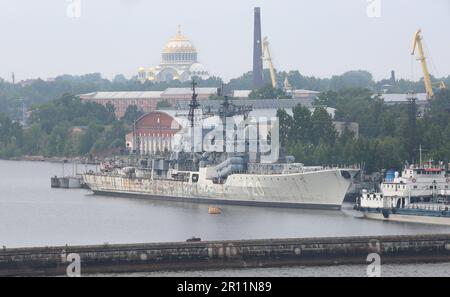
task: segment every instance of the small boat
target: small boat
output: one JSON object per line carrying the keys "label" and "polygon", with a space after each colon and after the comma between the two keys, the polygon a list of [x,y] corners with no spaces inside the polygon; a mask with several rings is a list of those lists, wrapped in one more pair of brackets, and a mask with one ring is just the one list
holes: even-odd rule
{"label": "small boat", "polygon": [[217,207],[209,207],[208,210],[208,214],[221,214],[221,209]]}
{"label": "small boat", "polygon": [[384,196],[380,193],[368,193],[366,192],[359,198],[355,209],[361,212],[364,218],[390,221],[427,224],[444,225],[450,226],[450,200],[443,201],[439,200],[426,202],[411,202],[411,197],[391,196]]}

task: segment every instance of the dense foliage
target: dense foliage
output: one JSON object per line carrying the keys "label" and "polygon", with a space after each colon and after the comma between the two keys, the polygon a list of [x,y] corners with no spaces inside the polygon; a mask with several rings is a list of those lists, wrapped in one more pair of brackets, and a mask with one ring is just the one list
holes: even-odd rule
{"label": "dense foliage", "polygon": [[105,153],[106,152],[117,152],[124,148],[124,142],[125,132],[127,128],[126,121],[120,121],[115,118],[113,105],[105,107],[96,103],[83,103],[76,97],[65,94],[62,98],[39,106],[32,109],[28,121],[28,127],[24,129],[19,123],[13,121],[4,114],[0,114],[0,157],[5,158],[23,155],[66,156],[74,156]]}
{"label": "dense foliage", "polygon": [[[23,105],[28,109],[33,106],[55,100],[67,93],[74,95],[100,91],[160,91],[170,87],[190,87],[190,82],[173,81],[168,83],[163,82],[159,83],[148,81],[141,83],[134,77],[128,80],[122,75],[118,75],[112,80],[104,79],[98,72],[79,76],[63,75],[50,80],[44,80],[40,79],[24,81],[14,84],[0,78],[0,112],[8,114],[12,119],[21,119]],[[350,71],[341,75],[337,75],[327,78],[306,77],[296,70],[287,72],[277,72],[277,83],[281,88],[286,77],[295,89],[305,89],[319,91],[338,91],[349,88],[366,88],[377,94],[389,84],[388,91],[394,93],[405,93],[411,90],[418,92],[424,92],[423,81],[413,82],[402,79],[398,80],[385,79],[378,82],[374,81],[371,74],[365,71]],[[284,98],[287,97],[279,90],[270,88],[270,72],[265,68],[264,73],[264,82],[266,86],[261,90],[255,91],[251,98],[279,97]],[[227,89],[234,90],[251,90],[253,82],[252,72],[248,72],[237,78],[231,80],[227,85]],[[198,85],[202,87],[222,87],[223,80],[215,76],[207,80],[198,79]],[[443,80],[450,87],[450,76]],[[434,83],[439,81],[432,77]]]}
{"label": "dense foliage", "polygon": [[[298,71],[291,71],[287,72],[283,71],[276,73],[277,86],[283,86],[286,77],[293,88],[298,89],[305,89],[323,92],[332,90],[337,91],[352,88],[365,88],[370,90],[375,93],[379,93],[385,90],[390,93],[406,93],[414,89],[417,93],[425,92],[423,80],[417,81],[411,81],[403,79],[398,80],[386,79],[375,81],[370,73],[366,71],[356,70],[358,71],[349,71],[339,75],[335,75],[330,78],[321,78],[305,76]],[[232,89],[245,90],[251,90],[253,86],[252,72],[250,71],[235,79],[231,79],[228,85]],[[264,69],[264,85],[271,84],[269,69]],[[450,75],[446,78],[442,79],[448,87],[450,84]],[[431,75],[432,83],[437,85],[439,81]]]}
{"label": "dense foliage", "polygon": [[252,91],[249,95],[249,99],[286,99],[291,98],[280,88],[273,88],[271,84],[266,84],[261,88],[256,90],[252,90]]}
{"label": "dense foliage", "polygon": [[[296,156],[297,160],[308,165],[329,164],[363,164],[366,170],[370,172],[388,168],[401,168],[405,162],[418,161],[417,145],[421,145],[425,148],[424,157],[439,161],[450,162],[450,90],[444,90],[439,92],[430,105],[424,116],[416,118],[417,128],[414,132],[414,143],[412,143],[409,123],[408,104],[391,106],[384,104],[382,100],[366,89],[347,89],[337,92],[327,92],[322,94],[316,103],[318,107],[312,113],[306,108],[299,106],[293,109],[293,117],[282,110],[277,111],[280,122],[280,136],[281,142],[286,148],[286,153]],[[358,122],[360,129],[360,134],[358,138],[347,130],[339,137],[335,132],[330,115],[321,106],[324,105],[336,108],[335,120],[339,121]]]}
{"label": "dense foliage", "polygon": [[144,115],[144,112],[135,105],[132,105],[128,106],[124,115],[122,118],[123,121],[129,125],[133,125],[135,121],[143,115]]}

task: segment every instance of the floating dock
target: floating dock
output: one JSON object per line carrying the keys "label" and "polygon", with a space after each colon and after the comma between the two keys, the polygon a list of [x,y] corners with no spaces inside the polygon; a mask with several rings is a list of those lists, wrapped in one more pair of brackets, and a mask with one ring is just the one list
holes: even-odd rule
{"label": "floating dock", "polygon": [[83,188],[87,189],[88,187],[83,181],[81,176],[77,175],[77,176],[57,177],[58,176],[51,177],[51,188],[61,188],[68,189],[79,188]]}
{"label": "floating dock", "polygon": [[67,255],[77,254],[80,260],[81,274],[144,272],[168,270],[210,269],[264,267],[274,267],[288,265],[297,265],[304,266],[358,264],[368,265],[367,256],[372,253],[378,253],[381,258],[381,264],[390,263],[450,262],[450,234],[440,235],[391,236],[281,239],[193,242],[159,243],[141,244],[51,247],[2,249],[0,253],[0,276],[49,275],[65,275],[68,266]]}

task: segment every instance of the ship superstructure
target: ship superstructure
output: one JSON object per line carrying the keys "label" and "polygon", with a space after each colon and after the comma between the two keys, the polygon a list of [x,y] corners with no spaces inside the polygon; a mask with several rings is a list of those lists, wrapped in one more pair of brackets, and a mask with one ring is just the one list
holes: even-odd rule
{"label": "ship superstructure", "polygon": [[450,196],[450,186],[447,169],[443,164],[435,165],[430,163],[419,166],[417,165],[406,165],[401,175],[396,171],[393,176],[389,177],[380,185],[381,193],[386,196],[390,196],[411,197],[413,201],[442,197]]}
{"label": "ship superstructure", "polygon": [[435,166],[431,162],[420,165],[406,165],[401,175],[397,172],[388,175],[385,181],[380,184],[380,192],[376,193],[364,191],[356,203],[355,208],[361,212],[367,218],[388,220],[421,223],[441,224],[450,225],[450,188],[449,171],[450,165],[446,167],[441,163]]}

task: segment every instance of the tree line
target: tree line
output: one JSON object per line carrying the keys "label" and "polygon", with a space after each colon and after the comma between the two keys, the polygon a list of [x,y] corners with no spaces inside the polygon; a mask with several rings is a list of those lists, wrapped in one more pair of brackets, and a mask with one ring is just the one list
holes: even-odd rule
{"label": "tree line", "polygon": [[[276,79],[277,85],[281,88],[284,84],[286,77],[291,85],[294,89],[304,89],[322,92],[333,91],[338,91],[347,89],[364,88],[376,93],[386,92],[391,93],[406,93],[413,90],[417,93],[421,93],[425,92],[423,78],[418,81],[413,81],[405,79],[400,79],[390,78],[377,81],[373,78],[372,74],[366,71],[358,70],[348,71],[340,75],[334,75],[330,78],[320,78],[312,76],[308,76],[302,75],[299,71],[276,71]],[[252,70],[237,78],[231,79],[228,85],[230,89],[242,89],[251,90],[253,87],[253,79]],[[446,85],[450,85],[450,76],[440,79],[431,76],[432,83],[437,84],[442,80]],[[271,81],[270,74],[268,69],[264,69],[263,77],[265,85],[271,85]]]}
{"label": "tree line", "polygon": [[[331,91],[321,94],[315,104],[316,109],[312,112],[307,108],[299,105],[293,109],[292,116],[284,110],[278,110],[277,114],[280,122],[280,141],[285,150],[285,154],[294,155],[298,161],[307,165],[354,164],[363,164],[367,172],[373,172],[389,168],[401,169],[405,162],[418,162],[418,145],[425,147],[424,158],[450,163],[450,90],[441,90],[430,103],[427,111],[421,116],[415,115],[416,127],[411,138],[411,130],[409,108],[408,104],[392,105],[386,105],[380,97],[374,95],[369,89],[347,89],[336,92]],[[336,108],[335,121],[354,122],[359,123],[359,138],[347,129],[339,137],[333,125],[333,120],[323,106]]]}
{"label": "tree line", "polygon": [[[171,87],[190,87],[191,83],[178,81],[164,82],[157,82],[147,81],[143,83],[139,82],[136,77],[128,79],[122,75],[118,75],[112,80],[105,79],[98,73],[77,76],[62,75],[50,80],[37,79],[13,84],[0,78],[0,112],[8,114],[12,119],[20,119],[22,115],[22,105],[29,109],[36,105],[42,104],[59,98],[68,93],[76,95],[86,93],[101,91],[161,91]],[[277,82],[280,88],[272,89],[269,70],[264,69],[264,81],[266,85],[260,90],[255,90],[250,97],[256,99],[289,98],[282,90],[284,79],[288,79],[294,89],[305,89],[323,92],[330,91],[337,91],[350,88],[366,88],[375,93],[381,92],[389,84],[388,92],[397,93],[405,93],[411,90],[418,92],[424,92],[423,81],[414,82],[402,79],[398,80],[387,79],[376,82],[368,71],[349,71],[339,75],[335,75],[330,78],[319,78],[302,75],[299,71],[276,72]],[[253,86],[252,71],[233,79],[227,84],[227,88],[233,90],[251,90]],[[204,87],[213,87],[220,88],[223,84],[223,80],[218,77],[212,77],[206,80],[198,79],[198,85]],[[450,76],[443,81],[450,86]],[[433,83],[437,81],[433,76],[432,78]]]}
{"label": "tree line", "polygon": [[[450,163],[450,90],[441,90],[430,103],[425,113],[414,118],[414,127],[411,126],[411,120],[408,104],[388,105],[370,88],[344,88],[337,90],[330,90],[322,93],[314,103],[315,107],[314,112],[302,106],[295,107],[291,115],[282,110],[278,111],[281,126],[281,141],[285,149],[285,153],[296,156],[298,161],[308,165],[347,164],[364,163],[366,169],[370,172],[388,168],[400,168],[405,161],[417,161],[417,149],[420,144],[425,149],[423,157]],[[0,112],[0,158],[7,158],[24,155],[63,156],[74,156],[107,153],[119,153],[125,149],[125,134],[132,129],[133,121],[144,113],[135,106],[129,106],[123,118],[117,120],[113,105],[104,106],[91,102],[82,103],[76,96],[65,94],[58,99],[34,105],[28,111],[27,127],[25,128],[9,114]],[[359,138],[348,130],[339,136],[333,126],[333,121],[354,122],[359,123]],[[328,113],[325,107],[335,108],[334,120]],[[163,102],[160,107],[168,105]]]}
{"label": "tree line", "polygon": [[60,99],[36,106],[30,110],[30,115],[27,120],[28,124],[25,129],[19,122],[14,121],[5,114],[0,113],[0,158],[8,158],[26,155],[44,156],[49,157],[60,156],[68,157],[110,154],[121,154],[125,148],[125,134],[132,129],[133,122],[144,114],[134,105],[129,106],[124,115],[120,120],[116,118],[114,106],[109,104],[105,106],[92,102],[83,102],[77,97],[70,95],[64,95]]}

